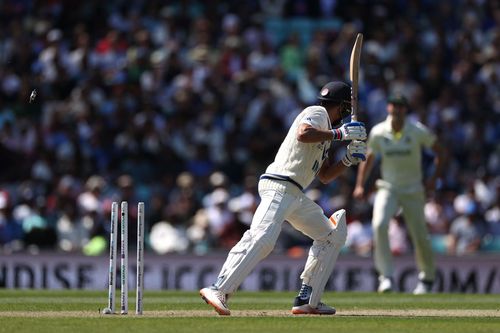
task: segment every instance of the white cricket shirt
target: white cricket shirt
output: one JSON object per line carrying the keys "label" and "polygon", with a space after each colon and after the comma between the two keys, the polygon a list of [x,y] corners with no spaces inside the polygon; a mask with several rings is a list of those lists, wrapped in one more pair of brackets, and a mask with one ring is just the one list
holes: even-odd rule
{"label": "white cricket shirt", "polygon": [[330,147],[331,141],[327,141],[314,143],[305,143],[297,141],[297,131],[300,124],[308,124],[317,129],[326,130],[331,129],[331,123],[327,112],[324,107],[315,105],[306,108],[296,117],[278,151],[275,158],[274,162],[270,164],[266,170],[266,174],[273,174],[290,177],[305,189],[313,181],[328,153]]}
{"label": "white cricket shirt", "polygon": [[374,126],[370,133],[368,140],[368,148],[375,154],[381,156],[381,174],[383,183],[392,188],[409,191],[422,188],[422,149],[431,147],[437,138],[421,122],[412,122],[406,119],[400,137],[393,132],[391,125],[391,116],[387,116],[386,120]]}

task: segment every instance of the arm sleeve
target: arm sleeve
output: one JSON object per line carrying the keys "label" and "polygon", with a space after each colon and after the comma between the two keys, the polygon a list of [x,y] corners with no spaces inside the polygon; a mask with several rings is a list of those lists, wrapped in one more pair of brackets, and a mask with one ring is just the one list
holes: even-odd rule
{"label": "arm sleeve", "polygon": [[419,122],[416,123],[416,128],[417,136],[419,141],[424,147],[429,148],[433,145],[436,140],[436,137],[426,126]]}
{"label": "arm sleeve", "polygon": [[320,110],[314,110],[305,115],[304,117],[301,121],[301,123],[307,124],[317,129],[321,129],[323,130],[328,129],[328,115],[324,112]]}
{"label": "arm sleeve", "polygon": [[369,150],[370,151],[376,155],[380,153],[379,136],[377,136],[373,130],[372,130],[369,135],[367,142],[367,146]]}

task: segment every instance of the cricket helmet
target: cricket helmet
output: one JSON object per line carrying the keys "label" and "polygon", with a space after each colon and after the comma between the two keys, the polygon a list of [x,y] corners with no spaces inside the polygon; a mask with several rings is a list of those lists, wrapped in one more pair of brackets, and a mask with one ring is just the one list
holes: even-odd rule
{"label": "cricket helmet", "polygon": [[333,81],[324,85],[320,91],[318,98],[321,102],[321,105],[331,104],[340,105],[341,107],[341,117],[344,118],[350,115],[351,111],[351,89],[350,85],[340,81]]}
{"label": "cricket helmet", "polygon": [[339,81],[332,81],[323,86],[317,99],[324,101],[337,102],[339,103],[344,101],[349,102],[351,101],[351,87],[347,84],[343,82]]}

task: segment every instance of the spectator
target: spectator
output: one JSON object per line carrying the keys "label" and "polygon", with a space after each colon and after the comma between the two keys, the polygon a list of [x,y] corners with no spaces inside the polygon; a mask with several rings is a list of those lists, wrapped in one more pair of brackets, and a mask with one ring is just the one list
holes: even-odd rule
{"label": "spectator", "polygon": [[[475,1],[459,0],[452,6],[438,2],[416,2],[408,8],[404,2],[368,2],[361,7],[357,2],[268,0],[231,2],[222,0],[211,11],[207,1],[178,2],[130,1],[134,11],[123,10],[122,1],[108,0],[104,8],[99,0],[44,2],[27,0],[2,2],[0,54],[0,186],[9,196],[13,219],[21,223],[29,216],[33,216],[50,231],[62,217],[72,224],[104,217],[89,215],[89,209],[96,204],[83,185],[91,175],[99,175],[108,185],[96,198],[101,208],[111,200],[129,199],[132,215],[136,201],[155,197],[154,221],[147,221],[150,229],[155,222],[170,221],[174,227],[190,228],[203,198],[214,190],[209,184],[208,177],[220,169],[226,176],[229,203],[245,191],[245,175],[262,173],[295,116],[327,80],[347,78],[350,49],[357,32],[364,32],[360,105],[362,119],[369,128],[383,118],[388,94],[397,89],[408,91],[415,118],[429,126],[449,152],[445,178],[426,209],[432,233],[448,234],[450,221],[463,214],[452,207],[455,199],[471,195],[480,203],[478,213],[483,219],[495,213],[495,188],[500,172],[500,97],[498,5],[496,1]],[[351,171],[335,184],[322,189],[322,203],[350,194],[354,175]],[[194,178],[187,195],[175,185],[176,177],[189,170]],[[133,185],[128,191],[115,182],[122,173],[129,175]],[[71,192],[61,193],[61,179],[72,178]],[[98,235],[107,227],[100,222],[89,234]],[[39,94],[33,103],[28,103],[28,96],[35,87]],[[49,248],[55,248],[58,242],[52,234]],[[217,242],[207,242],[202,236],[200,243],[213,247]],[[29,187],[30,194],[17,195]],[[249,205],[244,214],[252,214]]]}
{"label": "spectator", "polygon": [[24,236],[24,233],[21,222],[14,217],[12,213],[12,207],[9,200],[8,193],[4,191],[0,191],[0,251],[8,253],[9,252],[18,250],[22,249]]}
{"label": "spectator", "polygon": [[485,216],[487,233],[496,239],[500,241],[500,183],[496,183],[496,202],[485,212]]}
{"label": "spectator", "polygon": [[231,248],[238,241],[242,234],[237,228],[236,223],[235,214],[229,210],[228,206],[229,194],[227,191],[222,188],[217,188],[210,195],[211,198],[210,203],[206,210],[209,228],[212,238],[216,240],[219,247],[224,248]]}
{"label": "spectator", "polygon": [[478,213],[478,208],[477,203],[471,201],[465,209],[464,214],[456,218],[452,223],[450,227],[448,250],[449,254],[464,255],[469,255],[477,253],[480,248],[481,242],[481,238],[484,232],[481,225],[482,221]]}
{"label": "spectator", "polygon": [[349,251],[355,254],[360,256],[367,257],[371,255],[373,247],[373,234],[371,226],[369,223],[363,223],[359,220],[353,220],[347,224],[347,237],[345,246],[347,247]]}

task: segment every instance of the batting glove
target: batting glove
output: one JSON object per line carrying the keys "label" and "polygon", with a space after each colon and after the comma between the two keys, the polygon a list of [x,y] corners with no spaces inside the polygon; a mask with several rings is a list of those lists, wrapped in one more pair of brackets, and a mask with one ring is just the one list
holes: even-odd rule
{"label": "batting glove", "polygon": [[347,147],[347,151],[345,156],[343,157],[342,162],[346,167],[350,167],[352,165],[356,165],[360,163],[362,161],[366,160],[367,148],[366,142],[355,140],[350,143]]}
{"label": "batting glove", "polygon": [[365,140],[367,136],[366,129],[364,123],[360,122],[349,122],[351,123],[343,124],[340,128],[332,129],[333,136],[332,140],[336,141],[355,140]]}

